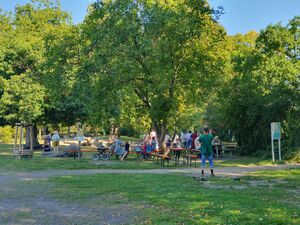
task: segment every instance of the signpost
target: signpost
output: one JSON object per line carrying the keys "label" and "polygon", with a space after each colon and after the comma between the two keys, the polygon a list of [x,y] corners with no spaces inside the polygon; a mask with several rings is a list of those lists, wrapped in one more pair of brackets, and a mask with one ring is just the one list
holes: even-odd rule
{"label": "signpost", "polygon": [[274,143],[274,140],[278,140],[278,147],[279,161],[281,161],[281,141],[280,143],[281,135],[281,123],[279,122],[272,122],[271,125],[271,137],[272,153],[272,160],[275,161]]}

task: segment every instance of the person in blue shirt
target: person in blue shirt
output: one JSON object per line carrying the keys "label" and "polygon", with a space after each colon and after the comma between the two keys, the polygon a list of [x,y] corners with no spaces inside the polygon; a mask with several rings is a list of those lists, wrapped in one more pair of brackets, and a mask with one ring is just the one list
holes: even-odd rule
{"label": "person in blue shirt", "polygon": [[115,154],[116,154],[118,158],[123,155],[125,151],[124,150],[122,146],[122,142],[119,135],[118,135],[115,141]]}

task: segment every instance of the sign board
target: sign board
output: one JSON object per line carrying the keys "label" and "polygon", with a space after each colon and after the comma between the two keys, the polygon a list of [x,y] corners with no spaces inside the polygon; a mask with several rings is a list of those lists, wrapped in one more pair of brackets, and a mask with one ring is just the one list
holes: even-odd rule
{"label": "sign board", "polygon": [[271,125],[271,132],[272,138],[273,140],[277,140],[281,139],[281,123],[279,122],[272,122]]}
{"label": "sign board", "polygon": [[274,144],[274,140],[278,140],[278,152],[280,162],[281,160],[281,139],[280,141],[281,137],[281,123],[279,122],[272,122],[271,125],[271,137],[272,153],[272,160],[275,161],[275,157]]}

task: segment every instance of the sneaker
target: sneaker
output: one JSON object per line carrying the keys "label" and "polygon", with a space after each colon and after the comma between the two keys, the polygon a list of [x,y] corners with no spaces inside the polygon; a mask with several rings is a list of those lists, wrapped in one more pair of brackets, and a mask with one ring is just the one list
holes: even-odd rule
{"label": "sneaker", "polygon": [[215,177],[215,174],[213,173],[211,173],[211,177]]}

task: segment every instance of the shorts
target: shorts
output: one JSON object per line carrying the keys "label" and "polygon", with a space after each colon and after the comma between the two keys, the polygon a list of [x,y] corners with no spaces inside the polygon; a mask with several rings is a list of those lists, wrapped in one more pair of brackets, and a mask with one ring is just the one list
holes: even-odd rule
{"label": "shorts", "polygon": [[58,147],[59,145],[59,141],[53,141],[53,145],[54,147]]}

